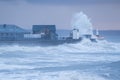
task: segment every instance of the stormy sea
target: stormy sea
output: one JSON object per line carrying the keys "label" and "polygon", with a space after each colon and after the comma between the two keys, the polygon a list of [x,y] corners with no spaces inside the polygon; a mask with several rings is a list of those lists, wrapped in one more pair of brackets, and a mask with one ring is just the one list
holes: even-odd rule
{"label": "stormy sea", "polygon": [[[70,44],[65,43],[60,45],[52,46],[47,46],[45,47],[37,45],[31,46],[19,45],[0,45],[0,80],[120,80],[120,31],[99,31],[100,35],[104,37],[106,39],[102,40],[98,40],[97,42],[92,42],[88,40],[85,39],[77,43],[68,43]],[[93,35],[93,31],[92,26],[89,19],[88,18],[84,13],[80,12],[75,15],[73,19],[73,25],[76,30],[77,28],[81,35],[88,34]],[[68,36],[68,35],[70,31],[68,30],[58,30],[57,33],[61,36]]]}
{"label": "stormy sea", "polygon": [[[99,32],[105,37],[105,40],[99,41],[96,43],[84,40],[81,42],[74,44],[64,44],[56,46],[50,46],[46,47],[38,46],[32,46],[12,45],[7,45],[5,46],[1,45],[0,48],[0,80],[120,80],[120,36],[119,38],[120,31],[103,31]],[[68,31],[63,30],[65,31],[58,31],[59,34],[63,35]]]}

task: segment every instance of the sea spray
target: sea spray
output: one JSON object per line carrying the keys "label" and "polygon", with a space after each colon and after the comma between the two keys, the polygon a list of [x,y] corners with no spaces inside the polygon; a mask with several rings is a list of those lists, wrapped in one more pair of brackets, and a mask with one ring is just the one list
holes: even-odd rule
{"label": "sea spray", "polygon": [[[107,68],[103,68],[104,65],[103,64],[107,65],[107,63],[120,61],[120,55],[119,53],[120,43],[114,43],[104,42],[94,43],[86,41],[82,41],[84,42],[73,44],[65,44],[57,46],[52,46],[46,47],[36,46],[32,47],[28,46],[21,46],[17,45],[9,46],[1,46],[0,49],[0,79],[3,80],[46,80],[110,80],[103,76],[105,75],[105,76],[110,74],[111,75],[107,77],[110,77],[114,75],[119,79],[119,73],[118,69],[117,69],[113,67],[112,68],[113,71],[109,70],[110,69],[109,66]],[[114,52],[118,51],[119,51],[119,52],[117,53]],[[115,80],[117,79],[113,79],[111,80]],[[118,72],[117,74],[116,71],[118,71]],[[105,52],[107,53],[102,53]],[[110,55],[109,53],[110,51]],[[6,76],[7,74],[7,78]]]}
{"label": "sea spray", "polygon": [[93,31],[92,24],[90,21],[90,20],[87,16],[87,15],[82,12],[78,12],[80,13],[76,13],[73,17],[72,22],[72,28],[75,29],[79,29],[80,35],[83,35],[88,34],[93,35]]}
{"label": "sea spray", "polygon": [[3,54],[1,53],[12,52],[18,52],[16,51],[20,52],[23,51],[21,52],[35,53],[33,54],[38,53],[42,53],[46,54],[44,53],[48,54],[53,53],[51,54],[56,53],[60,53],[75,52],[90,52],[88,53],[93,52],[91,53],[95,52],[94,53],[98,52],[102,52],[106,53],[111,52],[120,52],[120,43],[117,43],[109,42],[105,40],[99,41],[96,43],[94,43],[88,40],[84,40],[78,43],[74,43],[76,44],[71,43],[67,44],[66,42],[66,44],[62,44],[57,46],[50,46],[46,47],[38,46],[28,46],[22,45],[24,46],[20,45],[16,45],[4,46],[0,46],[0,53]]}
{"label": "sea spray", "polygon": [[[84,40],[79,43],[73,44],[63,44],[56,46],[50,46],[46,47],[38,46],[28,46],[16,45],[0,46],[0,80],[120,80],[119,73],[120,49],[120,43],[114,43],[105,41],[99,41],[96,43],[94,43],[88,40]],[[92,25],[86,15],[81,12],[80,14],[76,15],[76,21],[73,27],[79,29],[81,34],[92,34]],[[83,18],[83,20],[85,21],[81,22]]]}

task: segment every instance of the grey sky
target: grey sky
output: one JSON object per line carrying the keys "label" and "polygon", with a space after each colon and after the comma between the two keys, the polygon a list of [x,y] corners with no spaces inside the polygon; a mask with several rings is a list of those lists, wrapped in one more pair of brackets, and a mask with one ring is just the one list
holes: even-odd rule
{"label": "grey sky", "polygon": [[20,26],[24,28],[31,28],[33,24],[56,24],[57,28],[60,29],[67,29],[71,28],[71,20],[73,15],[78,12],[82,11],[86,14],[87,14],[89,18],[90,18],[94,28],[103,29],[120,29],[120,9],[120,0],[0,0],[0,24],[8,23],[9,24],[15,24]]}

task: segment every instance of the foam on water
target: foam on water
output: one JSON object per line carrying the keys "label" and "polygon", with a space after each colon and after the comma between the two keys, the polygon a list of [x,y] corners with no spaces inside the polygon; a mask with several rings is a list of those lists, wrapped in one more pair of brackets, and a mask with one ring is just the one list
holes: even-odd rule
{"label": "foam on water", "polygon": [[[120,61],[120,54],[119,56],[120,50],[120,43],[113,43],[105,41],[100,41],[97,43],[93,43],[87,40],[83,40],[85,41],[79,43],[73,44],[66,44],[55,46],[44,47],[40,46],[21,46],[17,45],[7,46],[1,46],[0,49],[0,79],[3,80],[46,80],[106,80],[106,78],[99,75],[100,74],[95,71],[94,73],[95,68],[99,64],[102,63],[108,63],[116,61]],[[94,69],[90,69],[92,68],[93,65],[94,67]],[[97,69],[99,70],[99,68],[96,68]],[[4,76],[8,75],[7,76],[7,77]],[[87,68],[87,72],[86,70]]]}
{"label": "foam on water", "polygon": [[[14,77],[14,80],[22,80],[20,79],[25,80],[107,80],[95,74],[93,74],[82,72],[81,73],[73,71],[74,72],[68,72],[70,71],[66,72],[54,72],[50,73],[52,72],[48,73],[41,73],[43,74],[39,73],[35,72],[37,73],[32,72],[34,73],[25,73],[25,75],[20,73],[16,75],[10,75],[9,73],[7,78],[2,77],[4,78],[1,78],[1,80],[13,80]],[[17,75],[21,74],[21,77]],[[0,76],[0,77],[4,75],[3,74]]]}
{"label": "foam on water", "polygon": [[52,53],[56,51],[58,53],[60,52],[58,51],[62,51],[59,53],[73,52],[75,53],[80,52],[84,52],[89,53],[87,52],[91,53],[95,52],[96,53],[102,52],[107,53],[112,52],[110,53],[115,52],[113,53],[118,52],[120,52],[120,43],[114,43],[105,41],[107,40],[99,41],[96,43],[92,42],[88,40],[83,40],[83,41],[78,43],[72,44],[73,43],[69,44],[63,44],[56,46],[50,46],[46,47],[38,46],[24,46],[16,45],[0,46],[0,53],[15,51],[19,51],[30,52],[36,52],[36,51],[44,53],[48,53],[48,54],[52,52]]}
{"label": "foam on water", "polygon": [[[33,62],[37,59],[39,59],[39,61],[46,61],[50,62],[49,61],[61,63],[67,63],[63,65],[68,65],[67,61],[78,61],[76,62],[85,61],[116,61],[120,60],[119,57],[120,56],[114,55],[112,54],[119,54],[120,52],[120,43],[110,43],[106,41],[101,41],[97,43],[93,43],[88,41],[84,41],[79,43],[73,44],[65,44],[57,46],[41,47],[43,46],[21,46],[17,45],[9,46],[1,46],[0,49],[0,55],[3,61],[3,58],[10,58],[12,60],[17,59],[15,60],[20,62],[20,63],[24,62],[28,63],[26,62]],[[13,62],[17,63],[14,61],[13,61]],[[68,57],[69,55],[69,59]],[[25,56],[25,60],[24,58]],[[44,64],[43,66],[45,66]]]}
{"label": "foam on water", "polygon": [[[119,73],[120,70],[115,66],[111,67],[112,64],[117,65],[117,67],[119,67],[120,62],[120,43],[115,43],[104,41],[106,40],[99,41],[96,43],[91,42],[90,40],[84,39],[84,40],[78,43],[72,44],[63,44],[56,46],[47,46],[49,47],[36,46],[12,45],[0,46],[0,80],[110,80],[120,80]],[[86,15],[81,12],[74,16],[73,23],[73,25],[71,25],[75,28],[78,28],[81,34],[93,34],[92,31],[92,25]]]}

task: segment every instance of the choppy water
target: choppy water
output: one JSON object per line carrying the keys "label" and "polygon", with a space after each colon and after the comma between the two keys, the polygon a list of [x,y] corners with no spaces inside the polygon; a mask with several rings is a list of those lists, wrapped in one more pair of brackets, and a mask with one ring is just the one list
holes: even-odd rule
{"label": "choppy water", "polygon": [[120,43],[114,43],[105,41],[101,41],[97,43],[92,43],[88,41],[84,41],[76,44],[65,44],[57,46],[46,47],[34,46],[21,46],[17,45],[7,46],[0,46],[0,80],[120,80]]}

